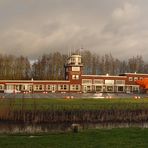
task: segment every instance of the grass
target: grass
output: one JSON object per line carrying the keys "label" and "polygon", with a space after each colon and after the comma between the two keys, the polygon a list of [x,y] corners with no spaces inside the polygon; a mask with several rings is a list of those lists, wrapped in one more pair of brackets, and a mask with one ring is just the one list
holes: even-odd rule
{"label": "grass", "polygon": [[87,110],[85,109],[90,110],[108,110],[113,109],[122,110],[129,109],[127,110],[142,109],[148,109],[148,99],[68,99],[70,100],[62,99],[3,99],[5,100],[0,100],[0,109],[3,108],[7,107],[8,108],[10,107],[14,109],[21,109],[21,108],[29,110],[35,109],[40,110]]}
{"label": "grass", "polygon": [[78,148],[76,147],[85,148],[137,148],[147,148],[148,146],[148,140],[147,142],[148,136],[148,129],[134,128],[125,128],[123,129],[108,129],[92,130],[88,130],[83,132],[75,133],[65,133],[57,134],[59,133],[54,134],[36,135],[32,136],[28,135],[0,135],[0,148],[2,147],[7,148],[34,148]]}

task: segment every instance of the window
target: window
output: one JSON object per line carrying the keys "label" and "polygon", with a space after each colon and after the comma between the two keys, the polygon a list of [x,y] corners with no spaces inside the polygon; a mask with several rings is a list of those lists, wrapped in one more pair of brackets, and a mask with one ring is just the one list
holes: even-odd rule
{"label": "window", "polygon": [[39,86],[37,85],[35,85],[35,90],[38,90],[39,88]]}
{"label": "window", "polygon": [[94,79],[94,84],[104,84],[104,80],[102,79]]}
{"label": "window", "polygon": [[55,91],[56,89],[56,85],[46,85],[46,90],[49,91]]}
{"label": "window", "polygon": [[64,85],[64,90],[68,89],[67,88],[67,85]]}
{"label": "window", "polygon": [[138,92],[139,90],[139,86],[133,86],[133,92]]}
{"label": "window", "polygon": [[80,86],[79,88],[79,85],[77,85],[75,86],[76,90],[79,90]]}
{"label": "window", "polygon": [[134,77],[134,81],[137,81],[138,79],[138,77]]}
{"label": "window", "polygon": [[79,75],[76,75],[76,79],[78,80],[79,79]]}
{"label": "window", "polygon": [[3,90],[3,85],[0,85],[0,90]]}
{"label": "window", "polygon": [[79,65],[81,62],[81,58],[79,56],[78,61]]}
{"label": "window", "polygon": [[75,63],[75,58],[71,58],[71,63]]}
{"label": "window", "polygon": [[43,89],[42,85],[39,85],[39,90],[42,90]]}
{"label": "window", "polygon": [[33,86],[31,85],[28,86],[29,90],[29,91],[33,91]]}
{"label": "window", "polygon": [[72,79],[76,79],[74,74],[73,76],[72,74]]}
{"label": "window", "polygon": [[96,91],[100,91],[98,92],[102,91],[102,86],[96,86]]}
{"label": "window", "polygon": [[79,75],[72,75],[72,79],[74,80],[78,80],[79,79]]}
{"label": "window", "polygon": [[118,86],[118,92],[123,92],[124,91],[123,86]]}
{"label": "window", "polygon": [[51,85],[47,85],[47,90],[51,90],[52,86],[51,88]]}
{"label": "window", "polygon": [[6,89],[9,90],[14,90],[14,85],[8,85],[10,84],[6,85]]}
{"label": "window", "polygon": [[64,88],[64,86],[62,85],[60,85],[60,90],[63,90]]}
{"label": "window", "polygon": [[40,91],[43,90],[43,85],[35,85],[35,89],[36,91]]}
{"label": "window", "polygon": [[133,81],[133,77],[129,77],[129,81]]}
{"label": "window", "polygon": [[105,84],[114,85],[114,80],[105,80]]}
{"label": "window", "polygon": [[22,85],[22,90],[26,90],[26,89],[25,85]]}
{"label": "window", "polygon": [[70,90],[73,91],[80,91],[80,85],[70,85]]}
{"label": "window", "polygon": [[92,84],[92,79],[82,79],[82,84]]}
{"label": "window", "polygon": [[116,80],[116,84],[120,85],[121,84],[125,84],[125,80]]}
{"label": "window", "polygon": [[21,87],[22,90],[28,90],[28,84],[23,84]]}
{"label": "window", "polygon": [[14,85],[14,89],[18,91],[20,91],[22,87],[22,85]]}
{"label": "window", "polygon": [[113,92],[113,86],[107,86],[107,91],[109,92]]}
{"label": "window", "polygon": [[91,91],[91,86],[87,86],[87,91]]}
{"label": "window", "polygon": [[63,85],[59,85],[58,87],[59,91],[67,91],[68,89],[68,85],[64,84]]}
{"label": "window", "polygon": [[72,67],[72,71],[80,71],[80,67]]}
{"label": "window", "polygon": [[83,87],[83,91],[86,92],[91,92],[92,90],[92,85],[84,85]]}

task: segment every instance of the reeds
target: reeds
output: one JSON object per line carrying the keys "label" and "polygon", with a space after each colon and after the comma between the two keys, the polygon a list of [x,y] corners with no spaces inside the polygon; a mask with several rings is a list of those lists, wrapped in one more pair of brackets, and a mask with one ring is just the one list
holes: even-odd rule
{"label": "reeds", "polygon": [[3,121],[10,121],[26,123],[97,123],[116,122],[122,123],[129,122],[127,123],[138,122],[148,122],[148,109],[142,109],[140,110],[59,110],[61,111],[55,110],[56,111],[48,110],[49,111],[41,110],[43,111],[38,110],[34,112],[35,111],[29,110],[23,110],[23,112],[20,110],[14,110],[10,112],[5,112],[5,114],[0,111],[0,120]]}
{"label": "reeds", "polygon": [[148,107],[147,103],[142,102],[140,103],[119,103],[117,102],[113,104],[102,104],[102,102],[97,104],[82,103],[74,104],[43,104],[37,103],[34,99],[33,103],[24,102],[27,100],[23,100],[19,102],[14,100],[6,100],[3,102],[1,102],[0,107],[0,121],[8,121],[22,123],[31,123],[35,124],[42,123],[58,123],[56,124],[65,123],[118,123],[139,123],[148,122]]}

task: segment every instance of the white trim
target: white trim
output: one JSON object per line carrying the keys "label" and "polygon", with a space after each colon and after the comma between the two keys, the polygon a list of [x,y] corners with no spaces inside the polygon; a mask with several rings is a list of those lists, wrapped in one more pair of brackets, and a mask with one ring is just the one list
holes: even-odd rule
{"label": "white trim", "polygon": [[62,81],[64,80],[59,81],[55,80],[32,80],[34,81],[28,80],[0,80],[0,84],[1,82],[5,82],[7,84],[12,83],[10,84],[14,83],[12,84],[18,83],[16,84],[21,83],[19,84],[26,83],[32,83],[30,84],[35,83],[36,83],[40,82],[38,83],[43,82],[47,83],[54,82],[58,82],[56,83],[60,82],[58,83],[63,82],[67,82],[67,83],[71,81],[67,80],[69,81]]}
{"label": "white trim", "polygon": [[113,78],[111,77],[115,78],[113,77],[120,78],[127,78],[127,76],[115,76],[107,75],[109,76],[105,75],[82,75],[83,78],[83,76],[86,77],[90,77],[88,76],[95,77],[106,77]]}
{"label": "white trim", "polygon": [[119,75],[138,75],[136,76],[140,75],[143,75],[148,76],[148,74],[140,73],[124,73]]}

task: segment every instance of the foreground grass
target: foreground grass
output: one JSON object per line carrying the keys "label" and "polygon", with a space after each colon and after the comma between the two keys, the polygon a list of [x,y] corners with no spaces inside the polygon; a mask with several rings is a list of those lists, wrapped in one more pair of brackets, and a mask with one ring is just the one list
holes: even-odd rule
{"label": "foreground grass", "polygon": [[125,129],[110,129],[92,130],[88,130],[83,132],[75,133],[52,134],[40,135],[36,135],[32,136],[28,135],[0,135],[0,147],[9,148],[60,148],[78,148],[76,147],[83,148],[133,148],[147,148],[148,146],[148,140],[147,142],[148,136],[148,129],[132,128],[129,128]]}
{"label": "foreground grass", "polygon": [[142,109],[148,109],[148,99],[115,99],[111,98],[113,99],[67,99],[69,100],[63,99],[8,99],[0,100],[0,109],[5,107],[13,109],[21,109],[34,110],[32,109],[41,110],[87,110],[94,110],[98,109],[105,110],[109,109],[107,110],[113,109],[122,110],[129,109],[127,110]]}

